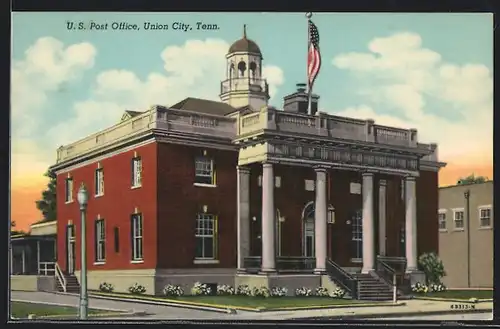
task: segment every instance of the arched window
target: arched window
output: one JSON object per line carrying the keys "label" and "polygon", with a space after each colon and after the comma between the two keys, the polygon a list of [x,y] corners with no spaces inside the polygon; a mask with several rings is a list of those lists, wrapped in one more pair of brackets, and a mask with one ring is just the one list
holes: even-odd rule
{"label": "arched window", "polygon": [[251,62],[249,67],[251,75],[251,78],[254,79],[256,78],[256,74],[257,66],[255,62]]}
{"label": "arched window", "polygon": [[240,61],[238,64],[239,77],[244,77],[244,76],[246,69],[247,69],[246,64],[244,61]]}
{"label": "arched window", "polygon": [[312,201],[305,205],[302,213],[303,225],[303,256],[308,257],[314,257],[315,253],[315,224],[314,226],[315,209],[314,202]]}
{"label": "arched window", "polygon": [[234,76],[235,67],[234,63],[231,63],[229,69],[229,79],[232,79]]}

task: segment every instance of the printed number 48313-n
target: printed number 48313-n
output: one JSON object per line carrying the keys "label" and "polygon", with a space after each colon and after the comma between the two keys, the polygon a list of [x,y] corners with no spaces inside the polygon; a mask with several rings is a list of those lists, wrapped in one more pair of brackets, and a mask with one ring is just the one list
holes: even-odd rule
{"label": "printed number 48313-n", "polygon": [[453,310],[469,310],[474,309],[476,308],[474,304],[451,304],[450,307]]}

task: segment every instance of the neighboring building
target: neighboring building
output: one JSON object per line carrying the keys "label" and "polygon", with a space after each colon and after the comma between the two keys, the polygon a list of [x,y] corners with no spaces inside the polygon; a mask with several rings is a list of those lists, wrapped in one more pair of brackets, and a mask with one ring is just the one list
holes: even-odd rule
{"label": "neighboring building", "polygon": [[41,221],[30,225],[30,232],[23,234],[15,234],[11,236],[11,274],[16,275],[25,275],[46,274],[48,272],[53,274],[53,267],[56,260],[56,221]]}
{"label": "neighboring building", "polygon": [[443,279],[445,285],[451,288],[465,288],[469,287],[478,288],[493,288],[494,249],[493,245],[494,239],[493,228],[494,224],[493,193],[493,181],[488,181],[481,183],[443,187],[439,189],[439,254],[447,274]]}
{"label": "neighboring building", "polygon": [[[417,273],[417,256],[423,252],[438,251],[437,209],[438,203],[438,170],[445,165],[437,160],[437,145],[417,142],[417,131],[377,125],[371,120],[358,120],[317,112],[319,96],[312,96],[311,114],[307,114],[307,93],[302,87],[284,99],[284,110],[278,110],[268,105],[268,85],[262,77],[262,53],[257,45],[245,36],[232,45],[227,56],[227,79],[221,83],[221,102],[192,98],[185,99],[170,107],[156,105],[144,112],[125,111],[120,123],[57,150],[57,163],[51,168],[57,173],[58,265],[69,274],[78,273],[80,261],[80,211],[75,196],[81,183],[87,185],[90,195],[87,212],[88,280],[90,289],[97,289],[101,282],[114,283],[116,291],[123,291],[136,282],[143,284],[149,293],[160,292],[167,283],[190,285],[197,281],[237,285],[243,283],[251,284],[278,285],[287,270],[299,270],[310,275],[286,276],[288,286],[320,284],[321,275],[328,271],[338,271],[332,277],[346,274],[337,268],[366,273],[376,269],[376,255],[407,258],[409,273]],[[256,272],[270,274],[277,271],[278,275],[247,275]]]}

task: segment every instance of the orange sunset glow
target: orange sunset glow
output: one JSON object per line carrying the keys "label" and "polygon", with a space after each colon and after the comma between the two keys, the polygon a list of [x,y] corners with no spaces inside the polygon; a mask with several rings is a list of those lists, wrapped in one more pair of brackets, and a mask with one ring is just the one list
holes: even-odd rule
{"label": "orange sunset glow", "polygon": [[[41,219],[41,214],[36,207],[35,201],[40,199],[42,190],[45,189],[47,181],[45,178],[40,178],[30,185],[27,180],[13,179],[11,190],[11,219],[16,222],[16,230],[28,231],[30,224]],[[454,185],[459,177],[469,176],[473,172],[475,175],[484,176],[493,179],[493,164],[463,165],[455,164],[451,162],[439,172],[439,182],[440,186]]]}

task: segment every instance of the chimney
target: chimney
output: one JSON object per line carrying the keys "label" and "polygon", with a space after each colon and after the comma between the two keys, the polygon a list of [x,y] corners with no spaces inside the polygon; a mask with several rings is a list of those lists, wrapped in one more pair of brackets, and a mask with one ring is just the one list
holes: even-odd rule
{"label": "chimney", "polygon": [[[309,114],[307,113],[308,107],[308,94],[306,90],[306,84],[302,83],[296,84],[297,90],[293,93],[284,97],[284,111],[288,112],[292,112],[304,114]],[[311,100],[311,115],[315,115],[318,109],[318,104],[319,96],[313,94]]]}

